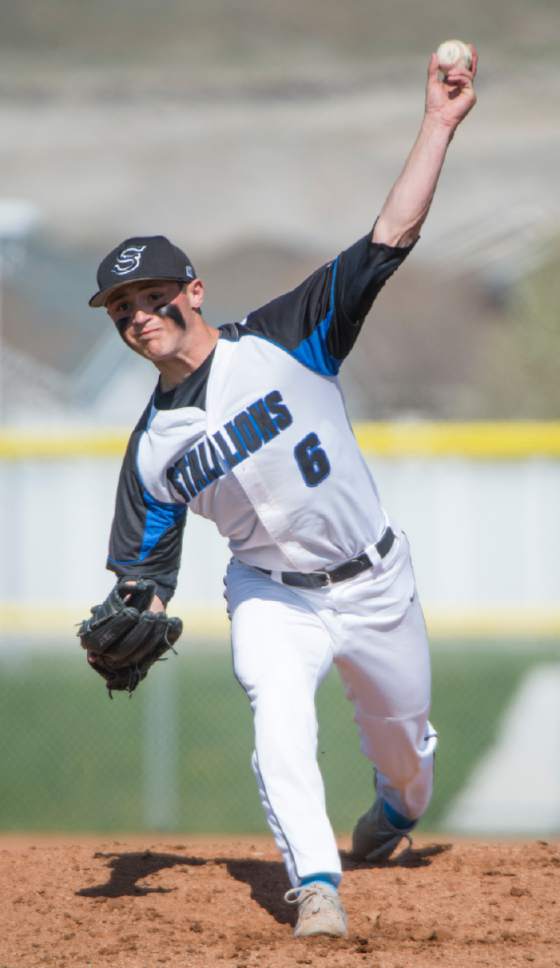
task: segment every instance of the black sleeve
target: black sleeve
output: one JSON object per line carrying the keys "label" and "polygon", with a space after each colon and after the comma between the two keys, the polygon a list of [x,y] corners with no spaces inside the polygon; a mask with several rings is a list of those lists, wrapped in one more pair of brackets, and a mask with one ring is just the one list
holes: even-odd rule
{"label": "black sleeve", "polygon": [[121,577],[150,578],[156,582],[156,592],[165,604],[170,600],[175,591],[181,556],[182,538],[186,517],[186,506],[158,501],[145,489],[137,470],[136,459],[139,441],[147,423],[147,411],[131,435],[119,477],[114,518],[111,530],[107,568]]}
{"label": "black sleeve", "polygon": [[336,280],[334,288],[334,305],[333,320],[327,339],[329,350],[338,360],[343,360],[350,352],[375,299],[389,278],[402,263],[413,247],[393,247],[385,244],[372,242],[370,233],[339,255],[336,266]]}
{"label": "black sleeve", "polygon": [[307,278],[301,285],[249,314],[244,325],[245,330],[278,343],[311,369],[326,374],[334,374],[350,351],[375,298],[387,280],[404,260],[413,247],[400,248],[372,242],[369,234],[341,253],[335,260],[324,265]]}

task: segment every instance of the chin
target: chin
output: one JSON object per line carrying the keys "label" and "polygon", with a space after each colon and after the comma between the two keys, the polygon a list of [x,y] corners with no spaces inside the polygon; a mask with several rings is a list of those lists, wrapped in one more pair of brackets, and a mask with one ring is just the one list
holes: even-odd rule
{"label": "chin", "polygon": [[143,355],[148,359],[154,362],[162,361],[168,358],[171,354],[162,347],[159,341],[154,340],[154,341],[144,346],[143,351]]}

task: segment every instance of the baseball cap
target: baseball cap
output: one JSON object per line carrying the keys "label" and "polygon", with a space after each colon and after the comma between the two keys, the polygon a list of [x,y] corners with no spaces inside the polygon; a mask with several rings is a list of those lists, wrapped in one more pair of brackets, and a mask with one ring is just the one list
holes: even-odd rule
{"label": "baseball cap", "polygon": [[91,307],[101,307],[105,305],[108,298],[113,291],[129,282],[154,279],[165,279],[188,282],[196,278],[196,273],[188,256],[163,235],[131,237],[125,240],[108,254],[100,263],[97,273],[98,290],[89,301]]}

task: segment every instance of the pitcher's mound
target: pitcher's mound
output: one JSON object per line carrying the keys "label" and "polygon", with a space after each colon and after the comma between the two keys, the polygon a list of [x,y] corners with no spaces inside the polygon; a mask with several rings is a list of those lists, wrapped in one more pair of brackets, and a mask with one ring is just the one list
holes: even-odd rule
{"label": "pitcher's mound", "polygon": [[345,872],[341,893],[349,918],[349,939],[316,938],[298,942],[292,938],[293,909],[282,901],[289,884],[270,838],[153,838],[148,836],[117,839],[4,836],[0,840],[0,968],[33,968],[48,965],[67,968],[227,968],[286,968],[299,965],[382,968],[471,968],[475,966],[560,968],[560,842],[488,843],[419,838],[415,846],[383,866],[369,867],[354,864],[344,851],[349,841],[341,840]]}

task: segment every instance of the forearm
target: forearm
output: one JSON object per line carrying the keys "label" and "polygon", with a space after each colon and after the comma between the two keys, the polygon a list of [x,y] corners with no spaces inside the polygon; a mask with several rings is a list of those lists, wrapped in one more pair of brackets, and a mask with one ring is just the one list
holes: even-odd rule
{"label": "forearm", "polygon": [[448,148],[453,132],[451,128],[429,115],[425,115],[419,133],[402,171],[392,188],[384,204],[374,229],[372,241],[393,246],[408,246],[417,239],[422,225],[428,215]]}
{"label": "forearm", "polygon": [[173,503],[171,493],[168,502],[159,501],[149,493],[137,470],[138,439],[142,429],[133,432],[122,467],[117,492],[115,511],[110,535],[107,567],[119,577],[134,581],[140,578],[153,580],[156,584],[156,595],[161,602],[167,603],[174,594],[180,562],[182,539],[186,515],[186,506]]}

